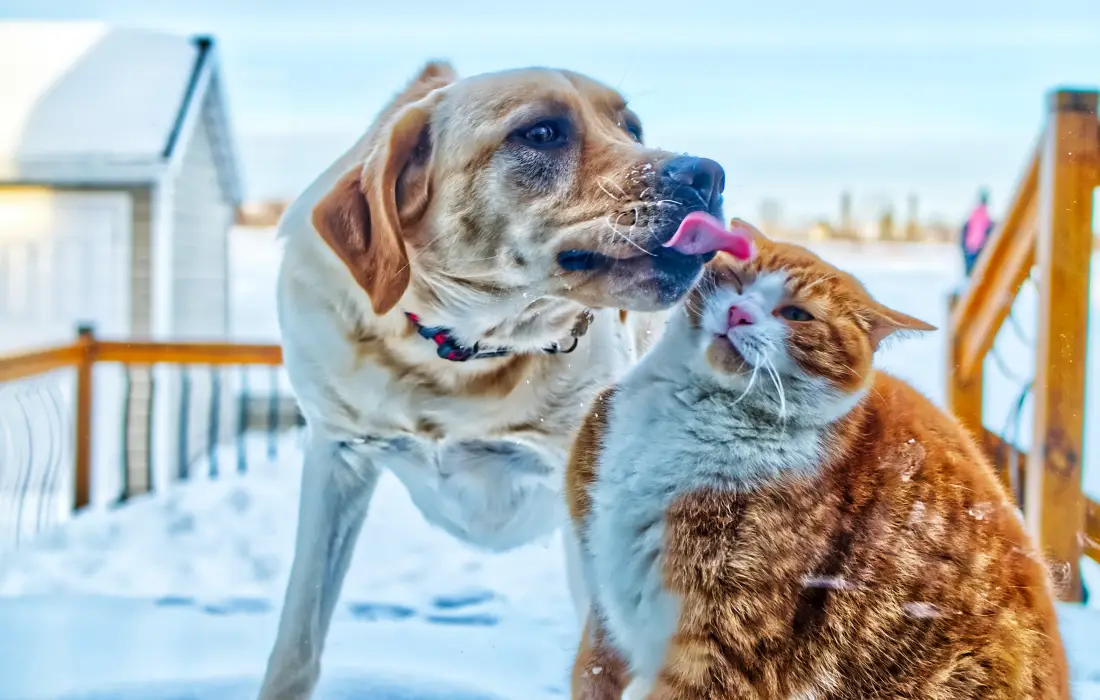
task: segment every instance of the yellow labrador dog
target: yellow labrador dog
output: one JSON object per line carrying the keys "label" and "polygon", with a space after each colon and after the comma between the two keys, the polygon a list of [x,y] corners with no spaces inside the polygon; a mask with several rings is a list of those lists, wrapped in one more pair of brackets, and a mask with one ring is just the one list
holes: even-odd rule
{"label": "yellow labrador dog", "polygon": [[[684,296],[714,252],[693,248],[685,253],[668,243],[691,212],[706,212],[720,218],[724,173],[716,162],[645,147],[639,120],[619,93],[581,75],[560,70],[524,69],[459,79],[445,63],[430,63],[385,107],[360,142],[322,174],[289,208],[279,227],[287,245],[279,279],[278,302],[286,366],[309,426],[296,548],[281,621],[262,689],[262,700],[309,698],[317,680],[326,633],[380,470],[392,470],[428,521],[466,542],[492,550],[507,550],[554,530],[564,521],[563,468],[572,438],[594,392],[618,378],[659,333],[663,311]],[[587,610],[587,594],[574,566],[570,584],[580,612]]]}

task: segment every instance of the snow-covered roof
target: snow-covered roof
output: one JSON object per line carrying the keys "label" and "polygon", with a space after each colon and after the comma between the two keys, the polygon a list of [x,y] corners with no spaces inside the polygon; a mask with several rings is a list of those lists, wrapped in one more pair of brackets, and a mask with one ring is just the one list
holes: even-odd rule
{"label": "snow-covered roof", "polygon": [[0,23],[0,182],[32,182],[50,184],[97,184],[156,181],[171,163],[183,131],[196,122],[198,113],[211,129],[226,194],[232,202],[239,201],[238,174],[211,40],[114,27],[96,22],[11,22]]}

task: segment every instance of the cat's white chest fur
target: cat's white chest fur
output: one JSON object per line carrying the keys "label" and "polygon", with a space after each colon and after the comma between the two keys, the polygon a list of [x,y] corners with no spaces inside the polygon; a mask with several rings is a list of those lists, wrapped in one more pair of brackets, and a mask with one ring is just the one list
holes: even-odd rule
{"label": "cat's white chest fur", "polygon": [[674,399],[656,388],[628,393],[628,397],[620,393],[610,417],[604,450],[599,463],[599,476],[592,489],[592,508],[584,538],[590,559],[591,585],[607,631],[634,673],[648,682],[659,668],[678,617],[678,601],[665,590],[662,568],[665,528],[664,511],[681,486],[672,466],[681,458],[678,445],[657,424],[658,416],[679,413]]}
{"label": "cat's white chest fur", "polygon": [[592,506],[583,535],[588,556],[586,574],[604,620],[605,628],[637,679],[650,684],[664,663],[667,646],[678,622],[679,600],[665,588],[664,564],[666,510],[680,496],[702,489],[745,489],[785,471],[811,469],[819,460],[821,443],[818,431],[759,433],[727,393],[717,393],[696,384],[682,354],[690,351],[666,333],[666,337],[619,385],[609,413],[596,479],[591,488]]}

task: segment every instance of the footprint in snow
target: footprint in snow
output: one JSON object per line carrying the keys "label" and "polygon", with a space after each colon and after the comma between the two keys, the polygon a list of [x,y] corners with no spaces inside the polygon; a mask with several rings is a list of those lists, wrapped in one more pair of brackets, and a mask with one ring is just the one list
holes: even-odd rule
{"label": "footprint in snow", "polygon": [[380,603],[358,602],[349,604],[348,608],[353,617],[361,620],[373,622],[380,621],[391,621],[404,620],[412,617],[417,613],[413,608],[400,605]]}

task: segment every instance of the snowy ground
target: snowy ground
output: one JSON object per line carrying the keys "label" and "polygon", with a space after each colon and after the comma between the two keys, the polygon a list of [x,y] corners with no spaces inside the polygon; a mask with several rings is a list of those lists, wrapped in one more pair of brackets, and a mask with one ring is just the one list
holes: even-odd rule
{"label": "snowy ground", "polygon": [[[171,493],[144,498],[123,509],[82,518],[43,538],[37,547],[0,561],[3,597],[0,604],[0,698],[119,697],[229,699],[253,694],[276,626],[276,615],[291,558],[300,469],[294,449],[285,449],[285,459],[245,476],[180,487]],[[349,576],[326,657],[327,698],[562,698],[575,631],[556,537],[503,556],[486,556],[462,546],[425,524],[395,479],[385,478],[380,485]],[[108,694],[75,695],[91,689],[108,689]],[[447,693],[432,693],[430,683],[442,684]],[[117,689],[140,683],[128,696]]]}
{"label": "snowy ground", "polygon": [[[75,699],[234,700],[254,697],[274,630],[290,562],[297,506],[299,455],[293,434],[280,445],[278,461],[264,464],[262,439],[250,444],[252,472],[178,486],[114,510],[98,509],[42,536],[30,546],[0,552],[0,700]],[[395,480],[386,477],[380,485],[347,582],[326,653],[321,699],[418,700],[531,699],[568,697],[568,668],[577,633],[567,593],[557,536],[505,555],[488,556],[465,547],[425,524]],[[825,245],[822,251],[859,275],[883,301],[941,326],[945,321],[944,298],[959,278],[954,248],[855,249]],[[260,340],[274,337],[273,281],[275,254],[270,241],[253,232],[234,239],[238,335]],[[1100,611],[1066,607],[1061,612],[1080,699],[1100,699]],[[944,350],[942,332],[894,345],[880,363],[912,381],[939,402],[943,398]],[[991,381],[986,403],[991,423],[999,427],[1025,376]],[[1005,332],[997,345],[1010,370],[1028,374],[1029,344]],[[1086,485],[1094,499],[1100,492],[1100,466],[1091,451]],[[1026,297],[1015,314],[1026,333],[1035,328]],[[1100,411],[1089,411],[1090,433],[1100,434]],[[1100,396],[1096,381],[1090,386],[1090,405]],[[1093,285],[1093,306],[1099,306],[1100,285]]]}

